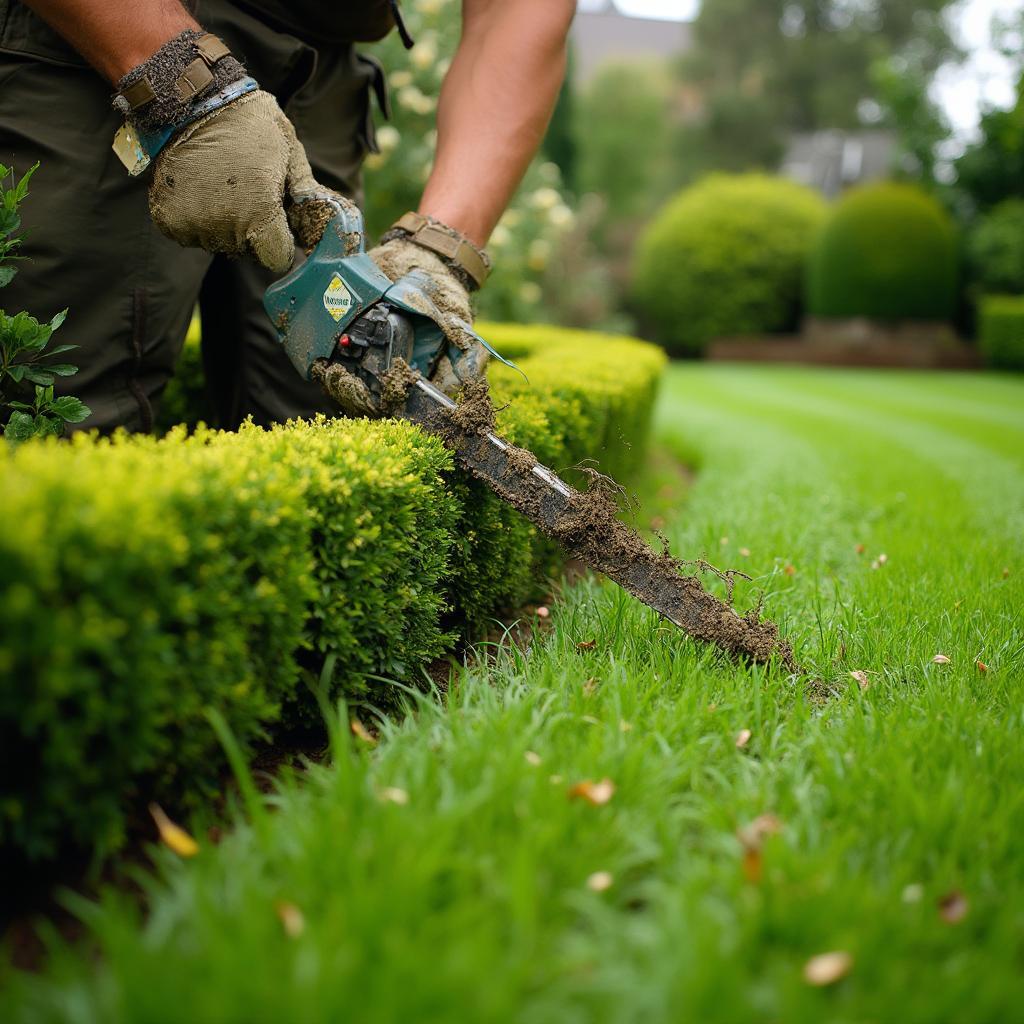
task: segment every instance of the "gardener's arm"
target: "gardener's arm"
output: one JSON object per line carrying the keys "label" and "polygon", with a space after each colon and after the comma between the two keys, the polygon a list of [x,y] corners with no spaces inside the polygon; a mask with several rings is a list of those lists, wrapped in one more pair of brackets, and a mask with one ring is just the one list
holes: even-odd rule
{"label": "gardener's arm", "polygon": [[119,0],[22,0],[25,4],[46,21],[107,79],[115,84],[133,68],[141,64],[169,40],[185,30],[199,27],[178,0],[133,0],[129,3]]}
{"label": "gardener's arm", "polygon": [[438,142],[435,164],[421,200],[420,211],[457,229],[481,246],[485,244],[541,142],[552,112],[565,72],[567,35],[576,6],[575,0],[463,0],[463,29],[461,42],[443,85],[437,115]]}

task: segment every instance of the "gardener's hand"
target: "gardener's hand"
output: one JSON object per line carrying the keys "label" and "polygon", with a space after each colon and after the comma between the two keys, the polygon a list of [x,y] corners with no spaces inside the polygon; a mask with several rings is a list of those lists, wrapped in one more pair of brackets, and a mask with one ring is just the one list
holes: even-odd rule
{"label": "gardener's hand", "polygon": [[211,252],[235,256],[252,256],[272,271],[284,272],[292,265],[296,244],[286,215],[285,202],[302,194],[326,192],[315,182],[307,157],[291,123],[270,94],[260,90],[247,94],[183,130],[158,156],[149,196],[152,218],[164,234],[185,246],[199,246]]}
{"label": "gardener's hand", "polygon": [[436,387],[452,396],[467,383],[483,375],[490,355],[471,331],[473,318],[467,285],[441,257],[403,236],[383,242],[368,253],[386,276],[395,282],[417,270],[415,286],[403,296],[414,305],[418,292],[427,299],[422,310],[426,315],[435,317],[449,343],[448,351],[442,356],[431,378]]}

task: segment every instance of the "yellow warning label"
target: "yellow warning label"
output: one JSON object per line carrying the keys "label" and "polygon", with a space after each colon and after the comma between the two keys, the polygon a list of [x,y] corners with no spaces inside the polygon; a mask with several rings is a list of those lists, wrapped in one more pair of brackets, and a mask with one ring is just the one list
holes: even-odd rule
{"label": "yellow warning label", "polygon": [[349,312],[353,304],[353,297],[338,274],[334,274],[331,281],[323,295],[323,303],[326,311],[337,323]]}

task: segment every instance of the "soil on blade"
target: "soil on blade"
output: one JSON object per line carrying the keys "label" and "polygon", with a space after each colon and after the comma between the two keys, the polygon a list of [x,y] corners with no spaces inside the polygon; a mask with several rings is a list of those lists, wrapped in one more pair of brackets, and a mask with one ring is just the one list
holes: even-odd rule
{"label": "soil on blade", "polygon": [[[763,663],[777,657],[788,670],[797,671],[790,645],[780,637],[776,624],[759,618],[759,608],[743,616],[706,589],[698,578],[684,573],[684,564],[666,550],[654,552],[638,533],[620,520],[617,498],[623,491],[612,479],[591,469],[581,468],[590,481],[586,491],[573,490],[553,514],[550,507],[551,489],[532,473],[538,460],[525,449],[510,448],[503,456],[520,483],[505,485],[469,465],[470,470],[485,479],[504,499],[562,545],[569,554],[601,572],[694,637],[732,653]],[[485,381],[467,387],[460,407],[447,413],[437,433],[456,454],[464,453],[483,434],[495,431],[495,415]]]}

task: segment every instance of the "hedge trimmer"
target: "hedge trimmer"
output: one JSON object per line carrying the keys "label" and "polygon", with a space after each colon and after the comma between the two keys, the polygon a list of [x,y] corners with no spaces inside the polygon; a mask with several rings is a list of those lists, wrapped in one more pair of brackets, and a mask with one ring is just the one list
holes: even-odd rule
{"label": "hedge trimmer", "polygon": [[417,286],[416,272],[392,283],[365,252],[362,219],[357,210],[335,203],[315,246],[302,263],[266,291],[264,305],[294,366],[303,377],[321,382],[329,394],[332,374],[348,372],[364,382],[380,415],[402,418],[439,437],[461,466],[591,568],[597,570],[691,636],[762,663],[776,656],[790,671],[795,669],[790,648],[772,622],[759,620],[757,610],[743,616],[704,589],[697,577],[681,573],[682,564],[665,552],[656,552],[618,518],[613,481],[591,470],[591,487],[585,492],[572,487],[530,453],[507,442],[494,430],[494,416],[485,382],[468,386],[457,404],[427,379],[449,344],[437,323],[441,316]]}

